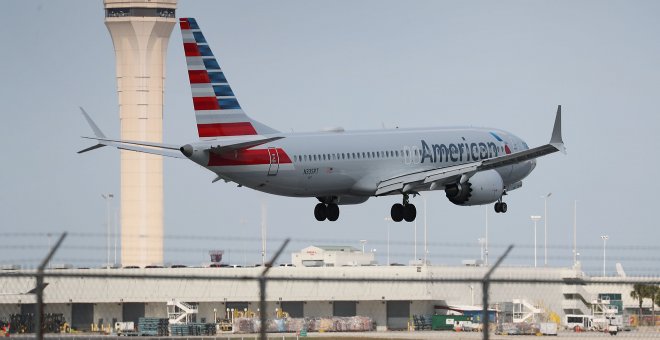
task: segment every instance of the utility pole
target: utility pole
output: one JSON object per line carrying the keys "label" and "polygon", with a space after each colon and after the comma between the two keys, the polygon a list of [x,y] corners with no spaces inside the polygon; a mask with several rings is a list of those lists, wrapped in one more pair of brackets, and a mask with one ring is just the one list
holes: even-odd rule
{"label": "utility pole", "polygon": [[536,269],[537,265],[537,223],[541,218],[541,216],[536,215],[532,215],[531,218],[534,224],[534,266]]}
{"label": "utility pole", "polygon": [[607,235],[602,235],[601,238],[603,241],[603,277],[607,276],[606,275],[606,243],[609,238],[609,236]]}
{"label": "utility pole", "polygon": [[546,195],[540,197],[544,198],[544,212],[545,216],[544,225],[544,266],[547,266],[547,241],[548,235],[547,237],[548,224],[548,220],[547,203],[548,199],[552,194],[551,192]]}

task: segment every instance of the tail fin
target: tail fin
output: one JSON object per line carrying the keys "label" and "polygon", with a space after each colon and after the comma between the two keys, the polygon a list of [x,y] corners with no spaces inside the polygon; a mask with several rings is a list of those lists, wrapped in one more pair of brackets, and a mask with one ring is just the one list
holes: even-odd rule
{"label": "tail fin", "polygon": [[222,70],[214,56],[195,19],[191,18],[180,18],[180,24],[195,112],[199,138],[204,139],[211,139],[224,136],[259,135],[276,133],[279,132],[249,118],[242,109]]}

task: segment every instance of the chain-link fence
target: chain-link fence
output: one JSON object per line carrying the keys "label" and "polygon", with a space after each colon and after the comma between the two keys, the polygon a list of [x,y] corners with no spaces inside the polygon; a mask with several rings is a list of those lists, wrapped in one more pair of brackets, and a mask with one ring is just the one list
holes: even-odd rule
{"label": "chain-link fence", "polygon": [[[465,261],[459,265],[432,265],[420,258],[406,265],[376,265],[368,251],[357,248],[309,247],[300,252],[300,262],[292,264],[282,256],[288,241],[284,241],[275,252],[269,252],[264,266],[231,266],[220,262],[199,266],[98,267],[52,266],[49,257],[43,258],[36,270],[7,265],[0,273],[0,321],[3,331],[15,336],[41,337],[45,334],[88,335],[210,336],[231,338],[328,336],[386,338],[504,338],[510,335],[559,335],[564,337],[587,338],[610,334],[638,338],[660,338],[660,317],[654,317],[659,298],[660,277],[652,275],[629,277],[622,273],[606,276],[589,276],[579,267],[534,267],[508,264],[511,247],[504,249],[488,266],[479,261]],[[325,250],[322,263],[318,263],[318,249]],[[53,238],[53,251],[60,244]]]}

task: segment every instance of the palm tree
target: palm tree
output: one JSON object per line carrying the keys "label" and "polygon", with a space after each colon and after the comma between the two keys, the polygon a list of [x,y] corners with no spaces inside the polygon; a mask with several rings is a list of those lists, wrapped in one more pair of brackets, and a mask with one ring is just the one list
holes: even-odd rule
{"label": "palm tree", "polygon": [[639,302],[638,319],[638,325],[641,325],[642,317],[642,309],[643,299],[648,296],[646,296],[647,290],[645,285],[641,284],[634,284],[633,289],[630,293],[630,297],[634,300],[638,300]]}
{"label": "palm tree", "polygon": [[647,297],[651,299],[652,313],[652,325],[655,326],[655,304],[658,303],[660,304],[660,286],[653,285],[649,285],[648,287],[647,285]]}

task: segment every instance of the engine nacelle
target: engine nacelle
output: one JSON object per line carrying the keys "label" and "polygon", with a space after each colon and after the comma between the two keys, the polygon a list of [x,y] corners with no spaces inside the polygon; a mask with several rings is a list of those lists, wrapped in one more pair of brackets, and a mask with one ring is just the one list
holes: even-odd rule
{"label": "engine nacelle", "polygon": [[447,198],[454,204],[468,206],[486,204],[496,202],[502,195],[504,191],[504,187],[502,178],[498,172],[494,170],[486,170],[475,174],[466,182],[447,185],[445,189]]}

